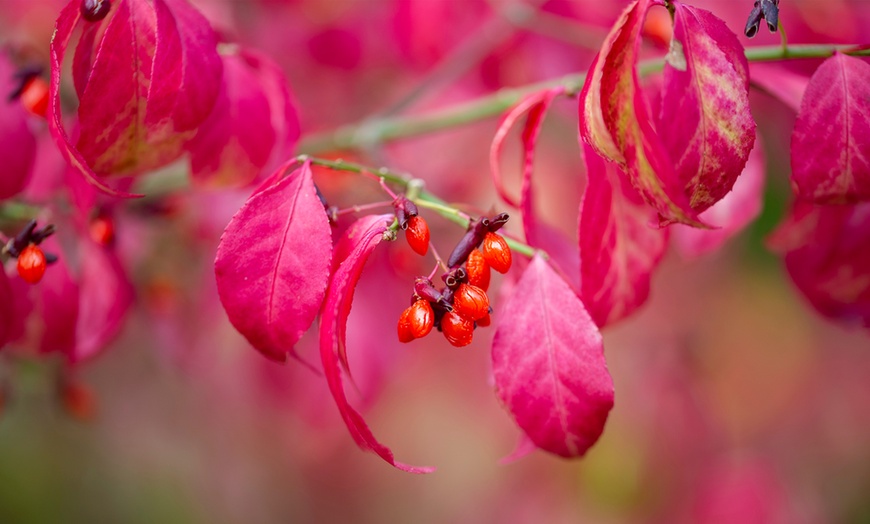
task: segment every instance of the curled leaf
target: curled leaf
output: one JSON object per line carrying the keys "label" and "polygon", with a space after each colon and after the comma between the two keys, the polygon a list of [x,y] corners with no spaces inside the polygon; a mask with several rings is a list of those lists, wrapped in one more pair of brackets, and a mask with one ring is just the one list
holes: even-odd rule
{"label": "curled leaf", "polygon": [[524,114],[528,114],[522,137],[524,149],[523,164],[523,190],[530,182],[533,166],[534,148],[543,118],[553,99],[564,91],[564,87],[558,87],[531,94],[519,102],[504,115],[494,136],[490,149],[490,169],[494,185],[500,197],[508,204],[514,207],[520,207],[519,202],[508,194],[503,182],[502,175],[501,156],[505,141],[510,131]]}
{"label": "curled leaf", "polygon": [[644,20],[649,9],[655,5],[663,5],[662,0],[637,0],[626,8],[606,39],[587,76],[580,98],[580,131],[582,139],[604,157],[620,165],[646,201],[668,222],[679,222],[697,226],[704,226],[697,219],[697,212],[691,208],[689,198],[683,191],[684,187],[673,168],[661,140],[652,126],[647,100],[641,87],[636,69]]}
{"label": "curled leaf", "polygon": [[870,65],[858,58],[838,53],[824,62],[812,76],[805,92],[792,137],[791,150],[792,180],[799,197],[817,203],[853,203],[870,200]]}
{"label": "curled leaf", "polygon": [[376,215],[362,218],[353,225],[340,243],[344,254],[341,261],[332,277],[322,311],[319,334],[320,351],[323,366],[328,385],[341,415],[352,437],[360,448],[373,452],[398,469],[414,473],[425,473],[433,471],[433,468],[411,466],[395,461],[392,450],[377,441],[362,416],[349,404],[344,390],[339,353],[346,340],[346,324],[353,300],[354,290],[368,257],[381,240],[385,231],[393,219],[393,215]]}
{"label": "curled leaf", "polygon": [[[135,174],[167,164],[182,154],[184,144],[210,112],[217,95],[221,72],[221,63],[216,51],[216,38],[206,20],[184,0],[128,0],[118,3],[104,20],[92,23],[82,21],[78,0],[71,0],[59,15],[50,48],[51,74],[49,128],[60,150],[69,163],[91,183],[103,191],[116,196],[134,196],[108,186],[103,178],[110,175]],[[74,145],[65,128],[60,103],[61,75],[68,44],[78,26],[84,26],[83,36],[75,51],[73,78],[79,96],[78,135]]]}
{"label": "curled leaf", "polygon": [[720,200],[729,192],[745,165],[755,139],[755,124],[749,109],[748,86],[748,65],[741,46],[734,34],[730,32],[724,22],[709,12],[674,1],[674,42],[679,42],[685,60],[682,69],[667,61],[664,70],[664,84],[660,125],[658,134],[673,163],[675,173],[689,199],[689,206],[696,212],[701,212]]}
{"label": "curled leaf", "polygon": [[492,352],[494,377],[498,397],[513,416],[519,426],[540,449],[565,457],[580,457],[599,439],[614,399],[613,384],[604,359],[601,335],[578,297],[541,256],[537,255],[528,266],[502,311],[500,324],[494,336]]}
{"label": "curled leaf", "polygon": [[322,303],[330,272],[332,253],[331,231],[326,214],[316,194],[309,162],[305,163],[282,180],[254,194],[233,217],[222,236],[215,260],[215,272],[220,299],[232,324],[259,351],[273,360],[285,361],[287,354],[294,355],[293,346],[313,322]]}
{"label": "curled leaf", "polygon": [[656,214],[627,182],[626,177],[614,163],[605,161],[587,145],[584,149],[587,177],[587,184],[580,207],[579,236],[581,297],[590,314],[600,328],[626,317],[648,299],[652,273],[662,257],[667,246],[668,231],[654,227]]}

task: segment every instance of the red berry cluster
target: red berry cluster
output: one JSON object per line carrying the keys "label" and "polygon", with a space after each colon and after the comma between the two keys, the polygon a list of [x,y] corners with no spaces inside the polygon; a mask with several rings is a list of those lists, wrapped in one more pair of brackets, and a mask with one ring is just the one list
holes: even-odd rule
{"label": "red berry cluster", "polygon": [[[467,232],[454,249],[448,261],[450,270],[442,276],[445,288],[437,289],[429,278],[421,277],[417,278],[411,305],[401,315],[397,327],[399,340],[404,343],[425,336],[435,328],[442,332],[449,343],[458,348],[471,343],[474,329],[478,326],[486,327],[491,323],[490,314],[492,310],[486,292],[489,285],[491,268],[501,273],[507,272],[511,264],[511,251],[504,238],[495,232],[508,220],[508,215],[503,213],[491,219],[484,217],[472,223]],[[409,236],[409,243],[418,252],[411,240],[414,236]],[[425,236],[428,245],[428,227]]]}
{"label": "red berry cluster", "polygon": [[36,229],[36,220],[31,220],[14,238],[10,239],[2,249],[2,253],[17,259],[17,270],[20,277],[29,284],[36,284],[43,278],[47,265],[57,261],[56,256],[44,253],[39,244],[55,232],[54,226],[50,224],[40,229]]}

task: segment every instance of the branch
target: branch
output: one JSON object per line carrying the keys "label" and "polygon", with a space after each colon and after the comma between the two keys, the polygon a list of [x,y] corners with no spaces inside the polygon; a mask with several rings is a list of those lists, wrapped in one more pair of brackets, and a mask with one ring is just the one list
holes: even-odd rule
{"label": "branch", "polygon": [[[498,116],[521,100],[525,95],[551,88],[561,86],[569,96],[575,95],[581,90],[587,73],[576,73],[558,78],[514,88],[506,88],[489,95],[420,115],[400,116],[377,118],[341,127],[333,131],[313,134],[303,138],[298,147],[299,153],[312,154],[342,150],[360,150],[397,139],[406,138],[461,126]],[[820,44],[816,45],[767,46],[748,48],[745,52],[747,59],[752,62],[759,62],[813,58],[827,58],[838,52],[859,56],[870,56],[868,46]],[[643,76],[660,71],[664,65],[664,59],[656,59],[639,63],[639,72]]]}

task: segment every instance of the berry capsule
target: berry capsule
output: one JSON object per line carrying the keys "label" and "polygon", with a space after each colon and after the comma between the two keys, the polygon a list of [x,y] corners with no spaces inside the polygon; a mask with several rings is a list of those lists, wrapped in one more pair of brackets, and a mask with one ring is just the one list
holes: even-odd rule
{"label": "berry capsule", "polygon": [[422,256],[427,253],[430,239],[430,233],[426,220],[419,216],[413,216],[408,219],[408,226],[405,232],[406,238],[411,248],[417,253]]}
{"label": "berry capsule", "polygon": [[476,326],[483,327],[487,327],[491,325],[491,315],[488,313],[487,315],[480,319],[479,319],[475,322]]}
{"label": "berry capsule", "polygon": [[111,2],[108,0],[82,0],[80,6],[81,15],[86,20],[90,22],[96,22],[104,19],[111,8]]}
{"label": "berry capsule", "polygon": [[38,76],[36,76],[27,81],[20,95],[20,99],[21,103],[27,111],[34,115],[44,118],[46,117],[49,100],[49,87],[46,81]]}
{"label": "berry capsule", "polygon": [[45,255],[42,250],[34,244],[30,244],[19,253],[17,264],[17,269],[20,276],[23,280],[30,284],[36,284],[41,280],[45,272],[47,263]]}
{"label": "berry capsule", "polygon": [[468,283],[487,291],[490,282],[491,272],[490,267],[480,250],[476,249],[469,254],[466,264],[466,270],[468,277]]}
{"label": "berry capsule", "polygon": [[411,326],[412,308],[410,306],[404,310],[399,319],[397,327],[398,338],[401,343],[410,343],[415,337]]}
{"label": "berry capsule", "polygon": [[454,312],[463,317],[469,320],[474,321],[481,319],[489,313],[489,302],[486,293],[480,288],[476,286],[468,284],[460,284],[453,297],[453,302]]}
{"label": "berry capsule", "polygon": [[420,299],[416,301],[410,308],[411,312],[409,320],[411,331],[415,338],[422,338],[430,333],[434,324],[434,311],[429,301]]}
{"label": "berry capsule", "polygon": [[485,236],[482,246],[482,253],[485,259],[491,268],[501,273],[506,273],[509,269],[511,265],[512,259],[511,251],[506,241],[502,236],[492,232],[488,232]]}
{"label": "berry capsule", "polygon": [[441,321],[441,329],[449,343],[456,347],[464,347],[472,342],[474,326],[473,322],[460,316],[454,312],[446,312]]}
{"label": "berry capsule", "polygon": [[89,232],[92,239],[99,244],[105,246],[109,246],[113,244],[115,236],[115,233],[113,221],[108,216],[100,215],[91,220],[89,227]]}

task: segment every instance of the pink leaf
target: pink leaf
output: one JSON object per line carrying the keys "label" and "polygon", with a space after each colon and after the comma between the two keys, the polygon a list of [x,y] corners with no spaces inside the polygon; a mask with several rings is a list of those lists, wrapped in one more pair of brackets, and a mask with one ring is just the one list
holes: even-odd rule
{"label": "pink leaf", "polygon": [[279,68],[267,58],[248,51],[239,52],[223,56],[224,68],[222,88],[212,112],[199,128],[196,135],[187,146],[190,153],[191,169],[194,179],[220,185],[245,185],[254,181],[272,159],[288,157],[298,137],[298,123],[285,79]]}
{"label": "pink leaf", "polygon": [[[558,87],[530,95],[517,104],[504,116],[493,140],[490,151],[490,166],[495,186],[503,200],[515,207],[519,207],[522,213],[523,227],[527,243],[535,247],[546,251],[566,275],[576,276],[579,263],[575,247],[564,235],[554,228],[538,221],[534,208],[533,176],[535,147],[544,117],[553,100],[564,92],[564,88]],[[501,174],[501,153],[506,138],[510,130],[526,112],[528,115],[521,136],[523,152],[521,194],[519,203],[510,197],[503,185]]]}
{"label": "pink leaf", "polygon": [[76,321],[76,341],[75,352],[67,356],[71,362],[78,362],[92,358],[105,348],[109,342],[115,338],[122,328],[128,310],[133,301],[134,291],[115,252],[88,239],[82,238],[79,244],[79,260],[80,266],[78,315]]}
{"label": "pink leaf", "polygon": [[[502,179],[501,156],[505,141],[510,131],[524,114],[529,114],[523,133],[524,156],[523,167],[523,189],[530,181],[533,165],[534,146],[538,135],[543,118],[554,97],[564,92],[564,88],[554,88],[547,90],[533,93],[522,100],[503,116],[492,142],[490,150],[490,168],[494,185],[499,195],[505,202],[513,207],[520,207],[519,202],[508,194]],[[528,177],[529,182],[525,182]]]}
{"label": "pink leaf", "polygon": [[0,93],[3,97],[0,101],[0,165],[3,171],[0,177],[0,200],[14,196],[22,190],[30,177],[35,160],[36,148],[36,140],[27,123],[28,116],[20,102],[16,100],[6,100],[6,94],[15,91],[13,66],[4,53],[0,53]]}
{"label": "pink leaf", "polygon": [[667,246],[668,231],[654,227],[656,214],[627,182],[626,177],[616,165],[601,158],[588,146],[584,146],[584,154],[587,171],[587,184],[580,207],[579,233],[581,296],[588,311],[598,326],[602,328],[629,315],[648,299],[652,272],[660,261]]}
{"label": "pink leaf", "polygon": [[427,467],[415,467],[396,462],[390,449],[377,441],[361,415],[349,404],[344,391],[339,353],[341,347],[345,346],[347,318],[350,312],[355,287],[368,257],[381,240],[383,235],[393,218],[392,214],[364,217],[351,227],[342,242],[349,250],[333,275],[322,311],[319,336],[321,357],[329,388],[335,400],[340,413],[352,436],[359,447],[373,452],[398,469],[414,473],[426,473],[434,470]]}
{"label": "pink leaf", "polygon": [[258,350],[271,359],[285,362],[287,353],[294,355],[293,346],[313,322],[323,300],[329,275],[332,256],[331,230],[322,205],[316,195],[309,162],[279,182],[254,194],[233,217],[222,236],[215,262],[215,272],[220,299],[232,324]]}
{"label": "pink leaf", "polygon": [[493,340],[493,370],[498,396],[521,428],[539,448],[564,457],[580,457],[599,439],[614,399],[613,384],[604,359],[601,335],[580,300],[539,254],[530,263],[503,309],[500,323]]}
{"label": "pink leaf", "polygon": [[636,67],[641,39],[641,32],[646,14],[653,5],[662,5],[662,0],[637,0],[626,8],[606,39],[587,76],[580,98],[580,136],[605,158],[620,164],[647,203],[654,207],[665,220],[703,226],[697,219],[697,213],[693,210],[661,141],[652,126],[647,101],[639,83]]}
{"label": "pink leaf", "polygon": [[750,155],[743,173],[737,179],[731,192],[700,215],[701,219],[715,228],[707,230],[676,225],[673,232],[675,244],[685,256],[696,257],[716,250],[732,237],[736,235],[757,217],[761,210],[763,201],[765,165],[764,152],[758,140]]}
{"label": "pink leaf", "polygon": [[[40,351],[44,353],[62,353],[72,365],[87,360],[99,354],[119,333],[133,299],[133,289],[116,254],[108,248],[101,246],[84,236],[79,236],[76,241],[79,248],[77,260],[73,263],[67,259],[71,254],[59,250],[60,244],[51,238],[44,244],[50,252],[59,253],[59,260],[49,268],[39,286],[40,300],[40,317],[45,322],[40,342]],[[71,269],[71,264],[79,269],[75,274]]]}
{"label": "pink leaf", "polygon": [[790,214],[769,239],[770,247],[784,255],[786,267],[795,284],[817,310],[824,315],[846,324],[855,324],[870,328],[870,203],[837,206],[815,205],[798,200]]}
{"label": "pink leaf", "polygon": [[12,339],[15,327],[12,323],[16,320],[15,309],[15,298],[10,281],[6,274],[2,264],[0,264],[0,350],[4,347],[6,343]]}
{"label": "pink leaf", "polygon": [[795,73],[780,66],[757,62],[750,65],[751,84],[756,88],[778,99],[788,107],[797,113],[800,109],[801,100],[808,84],[809,78]]}
{"label": "pink leaf", "polygon": [[792,137],[791,152],[792,180],[799,197],[818,203],[853,203],[870,200],[870,65],[860,59],[842,54],[836,54],[824,62],[812,76],[805,92]]}
{"label": "pink leaf", "polygon": [[690,7],[674,1],[675,16],[674,35],[664,72],[661,126],[658,135],[672,160],[676,174],[690,200],[689,204],[694,211],[701,212],[726,195],[745,166],[755,138],[755,124],[749,109],[748,86],[748,65],[739,42],[722,21],[707,11]]}

